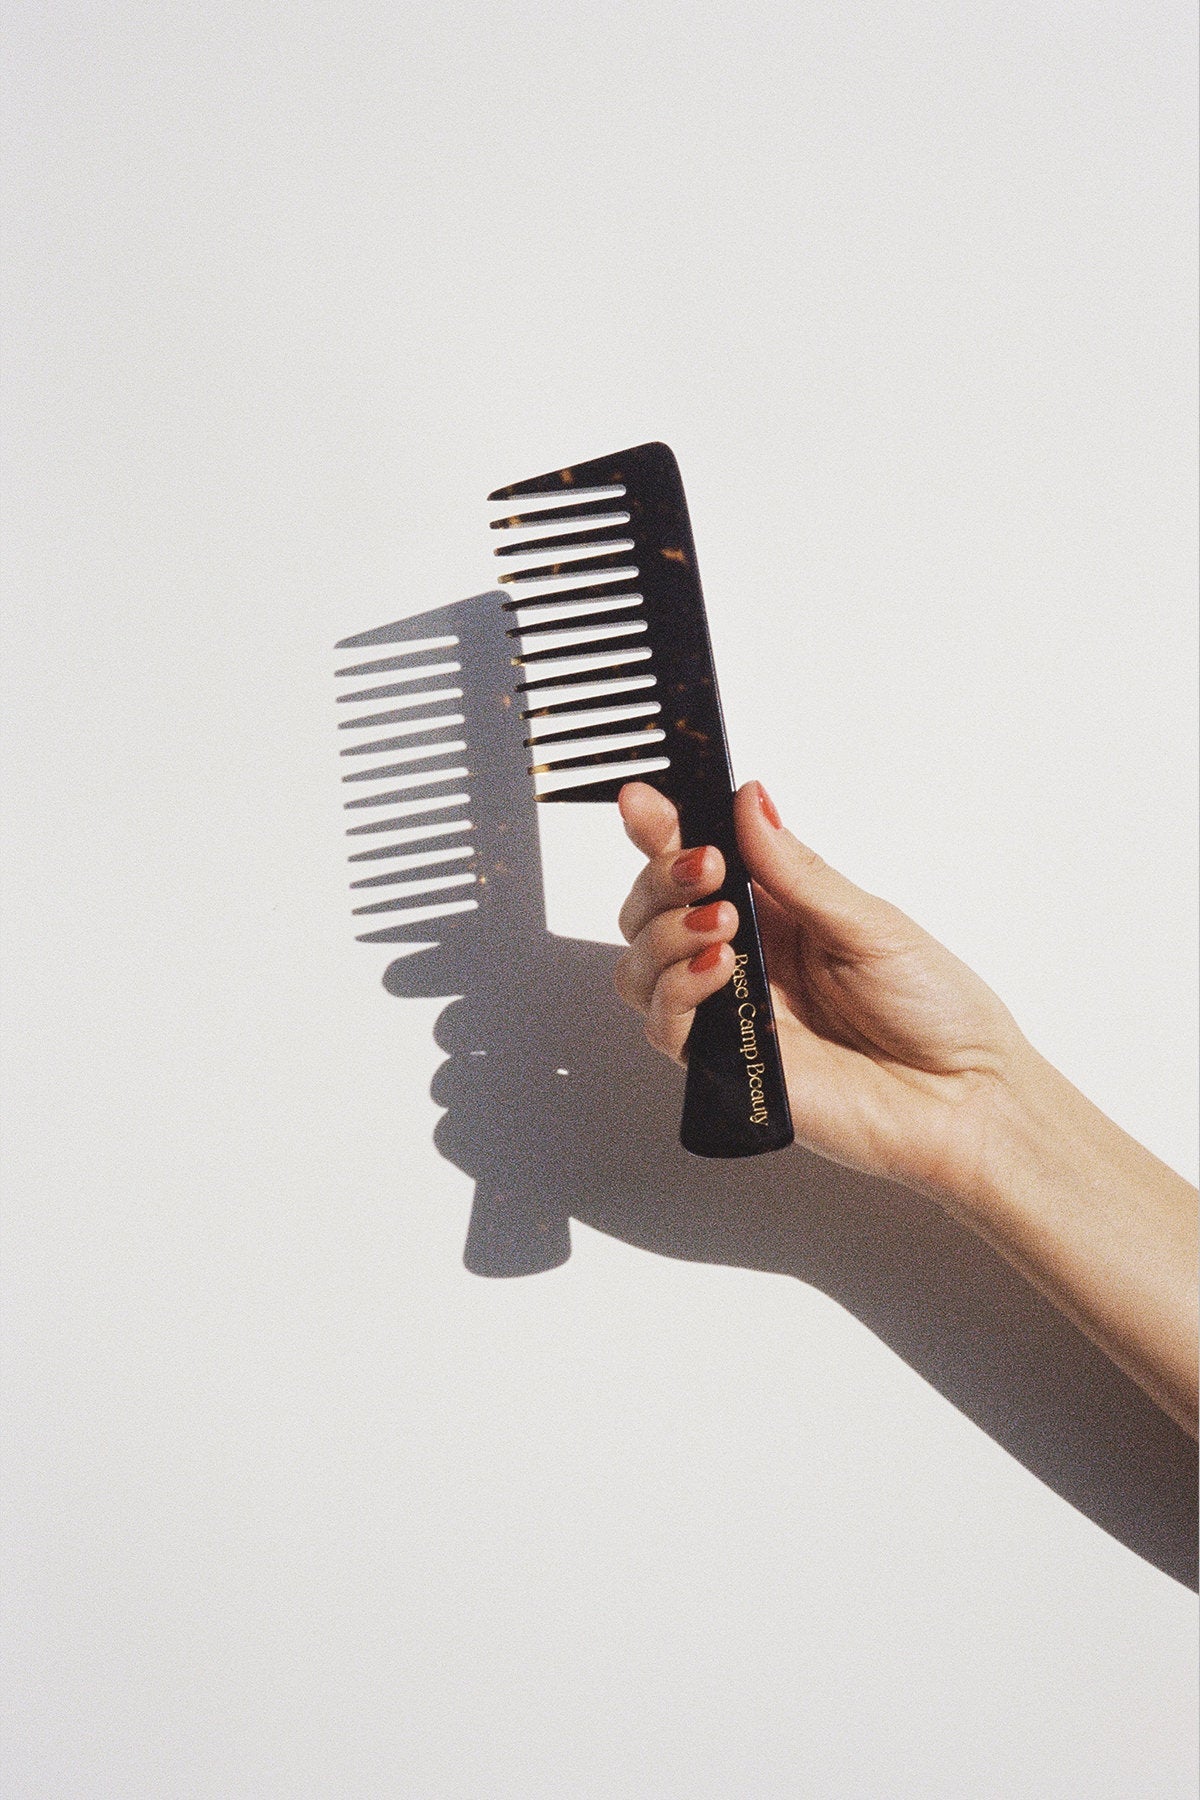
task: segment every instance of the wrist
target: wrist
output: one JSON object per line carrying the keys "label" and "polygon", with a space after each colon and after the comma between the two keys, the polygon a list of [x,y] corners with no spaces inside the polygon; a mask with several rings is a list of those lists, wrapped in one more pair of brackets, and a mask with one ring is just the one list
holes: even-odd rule
{"label": "wrist", "polygon": [[1014,1028],[1012,1038],[989,1064],[950,1079],[941,1128],[929,1135],[919,1166],[899,1176],[971,1226],[990,1236],[1023,1188],[1022,1172],[1050,1155],[1066,1098],[1057,1089],[1076,1091]]}
{"label": "wrist", "polygon": [[973,1158],[960,1167],[956,1181],[938,1197],[1006,1257],[1181,1424],[1196,1433],[1196,1191],[1102,1113],[1059,1072],[1022,1039],[1004,1070],[976,1099]]}
{"label": "wrist", "polygon": [[1032,1196],[1056,1172],[1068,1172],[1081,1155],[1090,1160],[1089,1125],[1109,1124],[1053,1065],[1022,1038],[1000,1071],[980,1093],[975,1116],[976,1155],[968,1173],[950,1200],[979,1226],[997,1232],[1019,1225]]}

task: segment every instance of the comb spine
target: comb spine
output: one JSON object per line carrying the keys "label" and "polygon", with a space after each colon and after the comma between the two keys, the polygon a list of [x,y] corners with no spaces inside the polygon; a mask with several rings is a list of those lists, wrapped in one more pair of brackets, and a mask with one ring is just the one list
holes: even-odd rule
{"label": "comb spine", "polygon": [[737,976],[698,1007],[687,1047],[687,1072],[681,1131],[683,1147],[705,1157],[738,1157],[787,1146],[794,1136],[751,886],[737,844],[733,815],[734,785],[691,524],[678,465],[667,446],[650,443],[605,460],[605,473],[623,485],[649,638],[670,767],[646,777],[677,804],[683,844],[715,843],[724,856],[727,876],[718,894],[738,907],[739,925],[733,943]]}

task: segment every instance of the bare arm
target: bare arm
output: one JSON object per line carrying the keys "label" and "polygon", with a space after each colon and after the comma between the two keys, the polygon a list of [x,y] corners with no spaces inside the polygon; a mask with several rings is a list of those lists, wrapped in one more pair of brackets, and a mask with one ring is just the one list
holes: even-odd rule
{"label": "bare arm", "polygon": [[[849,883],[783,829],[769,800],[755,782],[738,791],[736,809],[739,843],[755,887],[797,1137],[818,1154],[925,1192],[991,1242],[1187,1430],[1197,1431],[1197,1219],[1195,1190],[1097,1110],[1031,1047],[1002,1003],[976,975],[899,910]],[[655,1047],[681,1061],[694,1007],[730,977],[736,908],[701,904],[723,880],[723,859],[713,846],[684,853],[674,807],[646,784],[631,783],[621,792],[621,809],[628,833],[649,860],[621,911],[621,927],[629,945],[617,969],[618,991],[646,1017],[646,1032]]]}

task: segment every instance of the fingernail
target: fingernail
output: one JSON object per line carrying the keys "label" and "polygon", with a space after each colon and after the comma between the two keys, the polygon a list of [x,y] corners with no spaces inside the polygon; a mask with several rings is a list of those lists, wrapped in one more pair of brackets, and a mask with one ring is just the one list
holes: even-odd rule
{"label": "fingernail", "polygon": [[684,917],[684,925],[688,930],[699,933],[708,932],[718,928],[721,902],[716,901],[689,910]]}
{"label": "fingernail", "polygon": [[705,948],[689,961],[688,966],[689,970],[694,973],[706,973],[712,970],[719,961],[723,947],[721,944],[714,944]]}
{"label": "fingernail", "polygon": [[772,828],[777,830],[782,827],[782,820],[777,809],[762,784],[756,782],[758,804],[763,817]]}
{"label": "fingernail", "polygon": [[692,887],[700,884],[705,856],[705,846],[685,851],[671,865],[671,876],[678,886]]}

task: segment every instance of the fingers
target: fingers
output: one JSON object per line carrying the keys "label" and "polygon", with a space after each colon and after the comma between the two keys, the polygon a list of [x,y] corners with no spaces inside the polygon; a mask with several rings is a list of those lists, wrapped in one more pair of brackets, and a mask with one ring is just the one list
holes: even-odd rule
{"label": "fingers", "polygon": [[649,859],[622,908],[618,923],[630,946],[617,963],[614,982],[621,999],[645,1016],[646,1035],[653,1047],[681,1061],[696,1006],[728,981],[733,971],[733,953],[729,945],[738,925],[737,909],[728,900],[696,905],[721,885],[725,876],[724,858],[713,845],[682,851],[677,811],[660,793],[639,782],[624,786],[618,802],[628,836]]}
{"label": "fingers", "polygon": [[714,846],[703,846],[684,852],[680,851],[678,818],[673,804],[644,784],[632,783],[623,788],[618,802],[630,837],[650,860],[637,878],[619,913],[618,925],[627,942],[632,942],[650,921],[666,910],[681,908],[704,898],[721,886],[725,876],[724,858]]}
{"label": "fingers", "polygon": [[734,953],[726,941],[711,946],[689,962],[673,964],[663,972],[655,986],[645,1021],[645,1034],[651,1046],[678,1061],[683,1060],[683,1052],[692,1024],[696,1006],[728,982],[733,971]]}
{"label": "fingers", "polygon": [[920,929],[889,903],[860,888],[833,869],[783,827],[777,811],[760,783],[751,781],[737,791],[734,807],[739,846],[752,879],[788,913],[801,919],[807,931],[827,951],[859,958],[895,948],[899,939]]}
{"label": "fingers", "polygon": [[721,887],[725,873],[724,859],[714,846],[705,846],[682,853],[672,852],[653,858],[639,874],[619,913],[618,925],[627,942],[632,943],[658,915],[679,909],[702,899]]}
{"label": "fingers", "polygon": [[[691,956],[658,964],[649,953],[643,960],[637,957],[642,940],[623,955],[615,970],[618,995],[645,1017],[645,1034],[652,1047],[681,1062],[697,1005],[724,986],[733,973],[734,955],[728,940],[706,933],[710,941],[698,952],[693,949],[698,938],[691,936]],[[734,920],[722,920],[721,930],[736,931],[736,909],[722,902]],[[670,956],[670,948],[664,946],[661,955]]]}
{"label": "fingers", "polygon": [[[675,965],[688,966],[700,961],[700,968],[690,967],[688,973],[700,981],[705,994],[722,985],[708,980],[718,963],[705,964],[704,955],[713,945],[726,944],[737,932],[738,916],[736,907],[727,901],[716,901],[699,907],[662,912],[640,931],[618,961],[615,976],[619,996],[638,1011],[649,1012],[657,987],[665,973]],[[701,990],[676,983],[674,991],[697,992]]]}

